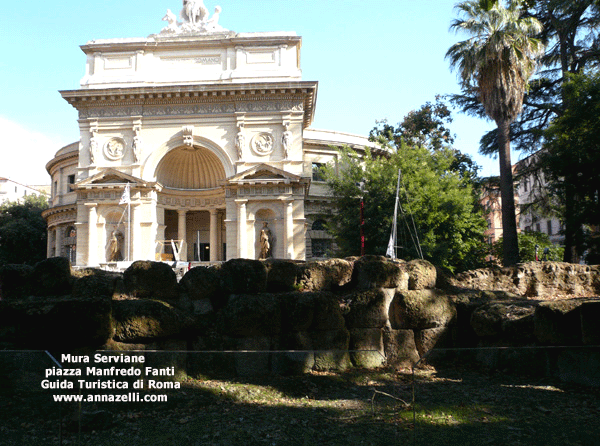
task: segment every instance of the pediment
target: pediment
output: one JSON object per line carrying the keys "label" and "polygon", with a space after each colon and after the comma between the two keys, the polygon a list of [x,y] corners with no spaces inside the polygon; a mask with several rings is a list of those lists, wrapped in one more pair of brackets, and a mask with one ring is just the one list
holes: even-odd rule
{"label": "pediment", "polygon": [[117,185],[121,186],[126,183],[130,183],[131,187],[144,188],[152,187],[157,183],[149,183],[137,177],[124,173],[112,168],[109,168],[77,183],[74,185],[74,189],[79,189],[100,188],[109,187]]}
{"label": "pediment", "polygon": [[302,177],[266,164],[259,164],[245,171],[231,177],[227,181],[231,184],[257,183],[266,182],[282,183],[301,182]]}

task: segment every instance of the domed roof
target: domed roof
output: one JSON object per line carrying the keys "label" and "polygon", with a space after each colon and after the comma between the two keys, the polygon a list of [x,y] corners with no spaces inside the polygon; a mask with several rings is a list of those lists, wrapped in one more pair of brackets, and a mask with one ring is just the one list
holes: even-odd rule
{"label": "domed roof", "polygon": [[188,189],[208,189],[218,187],[220,180],[224,180],[226,177],[224,168],[217,156],[207,149],[203,148],[195,148],[181,147],[171,151],[165,155],[159,164],[157,170],[157,181],[167,188]]}

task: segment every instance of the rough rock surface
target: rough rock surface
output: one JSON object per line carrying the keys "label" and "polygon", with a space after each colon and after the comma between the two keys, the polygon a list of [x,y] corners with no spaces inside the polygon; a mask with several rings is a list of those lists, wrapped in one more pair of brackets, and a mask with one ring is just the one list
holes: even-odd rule
{"label": "rough rock surface", "polygon": [[341,259],[330,259],[321,261],[313,261],[300,265],[299,286],[303,291],[325,291],[336,290],[350,283],[352,277],[353,263],[347,260]]}
{"label": "rough rock surface", "polygon": [[177,276],[170,266],[165,263],[148,261],[136,261],[126,270],[123,275],[125,287],[127,291],[131,296],[139,298],[149,298],[161,300],[167,300],[176,299],[178,295]]}
{"label": "rough rock surface", "polygon": [[449,325],[455,317],[456,313],[455,308],[447,294],[439,290],[409,290],[411,291],[396,292],[395,296],[390,307],[390,320],[392,328],[397,329],[411,329],[420,330],[430,328],[434,328]]}
{"label": "rough rock surface", "polygon": [[247,294],[262,293],[266,291],[267,285],[267,270],[263,262],[257,260],[239,259],[233,259],[224,263],[217,269],[220,279],[221,286],[225,293],[230,294]]}
{"label": "rough rock surface", "polygon": [[418,290],[431,289],[435,288],[437,279],[437,271],[434,265],[425,260],[411,260],[404,265],[408,273],[408,290]]}
{"label": "rough rock surface", "polygon": [[402,281],[405,276],[400,263],[391,261],[383,256],[363,256],[354,262],[353,279],[358,289],[363,290],[382,288],[397,288],[402,286]]}
{"label": "rough rock surface", "polygon": [[73,279],[71,273],[71,266],[68,259],[61,257],[54,257],[42,261],[36,264],[30,276],[31,282],[31,293],[36,296],[59,296],[71,294],[71,287]]}

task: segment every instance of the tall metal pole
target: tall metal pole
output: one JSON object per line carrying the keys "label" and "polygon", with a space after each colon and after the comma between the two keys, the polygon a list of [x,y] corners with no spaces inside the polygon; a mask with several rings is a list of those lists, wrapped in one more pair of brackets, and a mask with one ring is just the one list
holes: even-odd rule
{"label": "tall metal pole", "polygon": [[365,196],[361,195],[360,206],[360,234],[361,248],[360,255],[363,256],[365,255],[365,245],[364,224],[364,197]]}

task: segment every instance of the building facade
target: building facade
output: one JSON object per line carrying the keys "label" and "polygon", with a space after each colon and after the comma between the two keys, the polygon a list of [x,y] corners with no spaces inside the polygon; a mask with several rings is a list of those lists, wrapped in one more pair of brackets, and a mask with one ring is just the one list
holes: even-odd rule
{"label": "building facade", "polygon": [[146,38],[97,40],[80,47],[88,58],[80,89],[60,93],[79,112],[80,141],[60,149],[46,167],[52,179],[51,207],[44,214],[48,224],[48,256],[69,256],[76,265],[95,265],[121,260],[221,261],[233,258],[260,258],[263,251],[260,238],[268,238],[270,257],[299,260],[326,255],[334,247],[330,236],[323,230],[322,217],[331,207],[331,196],[318,174],[318,165],[337,160],[336,146],[347,144],[360,151],[370,144],[364,137],[310,129],[315,110],[318,82],[302,80],[300,64],[301,38],[294,33],[235,33],[219,27],[217,11],[212,17],[191,19],[182,13],[183,23],[165,16],[169,24],[160,33]]}
{"label": "building facade", "polygon": [[30,186],[24,185],[4,177],[0,177],[0,204],[7,202],[21,202],[26,197],[31,195],[44,196],[49,197],[49,193],[47,191],[47,186]]}

